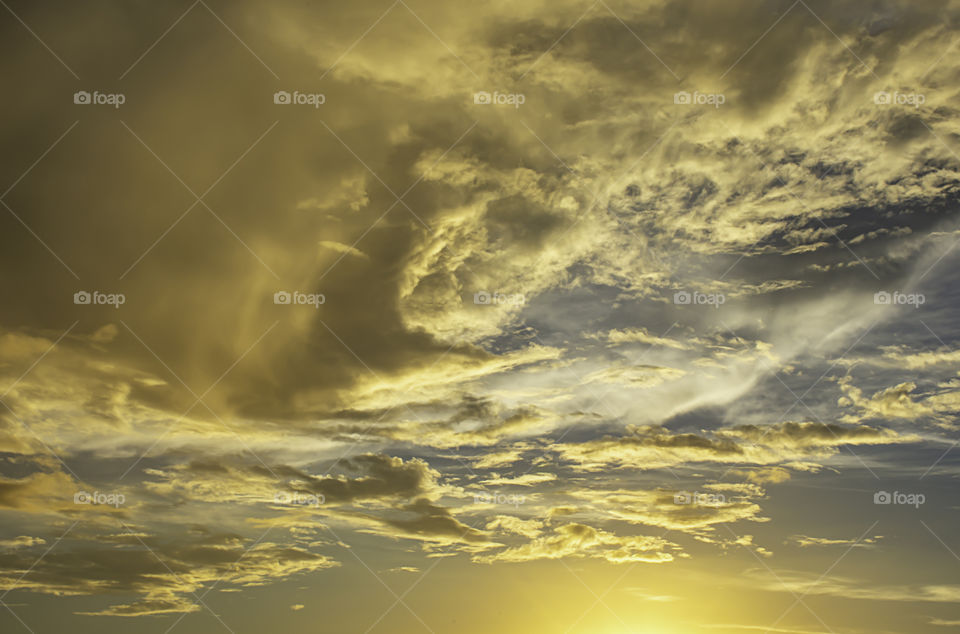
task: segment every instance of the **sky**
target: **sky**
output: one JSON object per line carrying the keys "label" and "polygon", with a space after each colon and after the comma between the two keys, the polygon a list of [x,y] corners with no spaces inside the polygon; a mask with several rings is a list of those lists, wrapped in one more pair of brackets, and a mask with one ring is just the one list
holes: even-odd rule
{"label": "sky", "polygon": [[960,212],[960,3],[954,0],[502,1],[375,0],[352,3],[237,0],[86,2],[0,0],[0,139],[0,631],[35,633],[298,633],[929,634],[960,631],[960,424]]}

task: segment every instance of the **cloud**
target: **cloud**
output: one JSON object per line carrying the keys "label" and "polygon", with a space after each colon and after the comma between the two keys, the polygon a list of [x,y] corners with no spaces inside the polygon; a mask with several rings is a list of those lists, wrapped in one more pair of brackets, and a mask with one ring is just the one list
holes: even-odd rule
{"label": "cloud", "polygon": [[[930,349],[917,325],[863,340],[866,356],[851,348],[869,323],[897,320],[869,301],[875,287],[906,288],[954,242],[960,162],[951,148],[958,136],[952,4],[889,2],[874,6],[711,3],[693,11],[669,1],[585,7],[559,2],[348,6],[333,13],[322,3],[224,4],[222,21],[188,15],[175,31],[178,46],[158,47],[130,70],[122,128],[115,117],[88,117],[50,148],[80,106],[51,96],[76,89],[20,26],[28,24],[86,76],[118,76],[124,69],[99,68],[74,35],[110,46],[97,60],[136,60],[172,19],[159,5],[90,14],[68,3],[53,13],[25,3],[3,28],[12,52],[0,61],[10,92],[0,169],[9,175],[0,238],[1,506],[11,522],[1,542],[4,571],[25,571],[37,549],[77,517],[90,532],[57,545],[18,587],[55,596],[126,597],[94,614],[133,616],[199,611],[191,595],[225,573],[230,590],[315,573],[337,564],[315,531],[320,522],[485,564],[578,557],[602,563],[665,562],[683,556],[679,545],[628,531],[645,527],[677,531],[705,543],[771,554],[748,535],[724,542],[715,527],[740,522],[764,523],[764,539],[789,539],[775,520],[797,493],[779,483],[811,477],[847,446],[894,449],[907,458],[924,424],[954,429],[960,388],[952,368],[960,358],[951,345]],[[781,389],[845,359],[884,376],[840,380],[840,411],[820,398],[826,422],[778,421]],[[516,518],[469,502],[468,486],[524,487],[529,503]],[[323,110],[271,104],[276,81],[250,52],[287,80],[330,93]],[[122,473],[128,504],[119,510],[72,503],[75,490],[95,490]],[[699,490],[726,496],[720,503],[677,505],[657,472],[669,469]],[[127,294],[121,309],[73,304],[73,292],[94,287]],[[472,103],[480,90],[523,90],[523,109]],[[873,593],[936,598],[955,596],[952,586],[891,586]],[[674,103],[677,90],[723,93],[722,109]],[[283,287],[326,296],[321,308],[273,303]],[[673,304],[679,289],[724,295],[723,307]],[[919,108],[876,104],[875,92],[896,90],[925,97]],[[289,537],[256,544],[250,526],[286,530]],[[323,497],[317,506],[280,504],[277,493]],[[952,289],[947,258],[924,283]],[[800,548],[843,546],[842,541],[800,535]],[[187,530],[216,516],[224,535]],[[168,174],[209,195],[199,206]],[[222,32],[235,25],[250,51]],[[837,582],[835,593],[857,593],[853,583]],[[235,78],[224,93],[210,77]]]}
{"label": "cloud", "polygon": [[859,425],[855,426],[847,426],[817,422],[784,422],[764,428],[759,426],[745,425],[718,432],[721,436],[736,438],[750,442],[762,442],[766,445],[774,448],[792,450],[821,450],[847,444],[855,445],[892,444],[911,441],[900,436],[892,430]]}
{"label": "cloud", "polygon": [[26,548],[46,544],[46,540],[40,537],[24,536],[19,536],[11,539],[0,540],[0,548],[11,549]]}
{"label": "cloud", "polygon": [[[60,596],[133,594],[132,601],[78,614],[121,616],[139,616],[200,611],[194,595],[204,586],[218,581],[226,587],[249,587],[262,585],[292,576],[340,565],[330,557],[301,548],[203,530],[190,535],[181,535],[177,543],[152,537],[132,538],[113,547],[97,544],[95,535],[85,535],[83,539],[67,539],[38,560],[34,555],[17,551],[0,554],[4,574],[0,574],[0,587]],[[16,573],[29,567],[32,573],[27,577]]]}
{"label": "cloud", "polygon": [[878,536],[866,537],[860,540],[844,539],[836,539],[816,537],[812,537],[804,535],[793,535],[788,539],[802,548],[821,546],[834,546],[838,545],[863,548],[873,548],[884,537]]}
{"label": "cloud", "polygon": [[31,513],[48,513],[63,509],[77,508],[73,503],[73,495],[79,490],[78,485],[71,477],[61,471],[51,472],[39,471],[21,478],[0,478],[0,507]]}
{"label": "cloud", "polygon": [[873,419],[888,420],[915,420],[928,418],[945,427],[953,426],[954,415],[960,408],[960,381],[952,380],[939,383],[934,391],[919,392],[917,384],[913,381],[905,382],[880,390],[868,397],[864,395],[862,390],[852,384],[852,379],[849,375],[837,381],[845,395],[837,403],[842,407],[855,407],[859,412],[845,415],[843,420],[850,422]]}
{"label": "cloud", "polygon": [[485,525],[486,530],[500,530],[512,534],[524,536],[530,539],[534,539],[541,535],[545,525],[543,521],[535,519],[526,520],[513,516],[503,515],[499,515]]}
{"label": "cloud", "polygon": [[[690,433],[677,434],[659,426],[629,427],[626,435],[605,437],[580,443],[563,444],[556,449],[564,459],[576,463],[580,469],[595,470],[611,466],[623,468],[656,469],[691,463],[710,462],[749,466],[780,464],[784,466],[810,458],[824,459],[836,454],[841,445],[881,445],[911,442],[913,437],[902,436],[891,430],[860,425],[848,426],[815,422],[786,422],[770,425],[740,425],[700,434]],[[783,477],[781,472],[770,472],[770,477]]]}
{"label": "cloud", "polygon": [[335,252],[356,257],[369,259],[369,256],[358,249],[354,247],[337,242],[329,241],[321,241],[318,243],[321,248],[329,249]]}
{"label": "cloud", "polygon": [[506,477],[501,477],[494,472],[494,477],[481,481],[481,484],[489,486],[521,486],[528,487],[557,480],[557,475],[553,473],[528,473],[514,478]]}
{"label": "cloud", "polygon": [[656,345],[683,350],[689,348],[689,345],[681,340],[674,339],[652,335],[645,329],[639,328],[629,328],[625,329],[614,329],[607,332],[604,335],[608,341],[615,344],[624,343],[642,343],[652,345]]}
{"label": "cloud", "polygon": [[485,549],[497,545],[490,541],[487,533],[465,524],[454,517],[448,508],[436,505],[425,499],[419,499],[398,508],[398,512],[386,517],[376,519],[383,527],[367,529],[371,532],[387,536],[421,540],[428,546],[447,546],[455,544],[467,545],[474,543],[475,547],[466,550]]}
{"label": "cloud", "polygon": [[278,492],[308,494],[322,496],[323,504],[338,505],[367,500],[396,499],[400,500],[433,493],[438,487],[437,478],[439,474],[420,459],[405,460],[380,454],[366,454],[344,459],[338,463],[354,475],[315,475],[284,465],[245,464],[234,460],[197,459],[190,463],[165,469],[153,469],[148,472],[156,479],[145,484],[154,493],[173,499],[220,502],[230,500],[259,504],[272,503]]}
{"label": "cloud", "polygon": [[765,576],[756,570],[748,572],[747,578],[761,585],[768,591],[827,596],[833,596],[856,600],[933,603],[955,603],[960,595],[960,586],[947,584],[885,585],[872,584],[859,579],[832,576],[826,579],[818,579],[817,575],[787,571],[776,571],[777,580],[770,581],[768,572]]}
{"label": "cloud", "polygon": [[922,369],[933,366],[946,365],[955,365],[960,359],[960,350],[951,350],[946,348],[930,351],[912,351],[903,346],[885,346],[881,348],[882,352],[881,360],[887,362],[893,367],[905,368],[911,370]]}
{"label": "cloud", "polygon": [[[666,490],[622,490],[578,491],[571,494],[590,510],[612,519],[695,534],[711,532],[715,525],[731,523],[743,520],[766,523],[770,519],[761,515],[761,507],[747,496],[731,496],[729,500],[721,495],[705,502],[698,499],[688,503],[678,503],[676,496],[685,492]],[[763,491],[748,491],[749,494],[763,496]]]}
{"label": "cloud", "polygon": [[587,383],[597,382],[611,384],[620,384],[640,388],[656,386],[666,381],[674,380],[683,376],[686,372],[674,368],[639,365],[637,366],[614,366],[587,376],[584,380]]}
{"label": "cloud", "polygon": [[489,469],[508,466],[521,460],[525,452],[533,447],[530,444],[521,442],[514,445],[510,448],[499,451],[487,452],[473,458],[472,459],[473,466],[478,469]]}
{"label": "cloud", "polygon": [[[552,412],[530,405],[520,405],[514,408],[505,407],[496,400],[464,396],[452,411],[438,417],[420,416],[415,415],[412,420],[400,425],[386,425],[381,428],[380,433],[393,439],[441,448],[468,446],[492,447],[516,438],[518,447],[525,447],[523,439],[532,437],[557,426],[558,422]],[[489,460],[507,459],[514,454],[493,452],[489,456]]]}
{"label": "cloud", "polygon": [[768,484],[776,484],[788,481],[791,477],[791,473],[786,469],[779,467],[764,467],[766,468],[744,469],[732,469],[729,474],[736,477],[741,477],[752,483],[759,485]]}
{"label": "cloud", "polygon": [[653,594],[641,588],[633,587],[624,588],[624,592],[626,592],[632,596],[646,601],[661,602],[671,602],[680,600],[680,597],[669,595]]}
{"label": "cloud", "polygon": [[524,544],[489,554],[475,556],[474,560],[482,563],[505,562],[521,562],[542,559],[557,559],[569,557],[580,558],[586,557],[603,559],[612,563],[642,562],[647,563],[664,563],[674,560],[674,555],[669,551],[676,546],[660,538],[645,536],[620,536],[584,524],[570,523],[555,527],[551,532],[536,538]]}
{"label": "cloud", "polygon": [[565,459],[577,462],[584,468],[593,470],[610,466],[631,467],[645,469],[656,469],[692,461],[717,460],[727,457],[739,457],[743,452],[742,448],[731,440],[721,439],[715,440],[708,437],[694,434],[684,434],[674,435],[664,428],[652,427],[630,427],[626,435],[617,437],[611,436],[576,444],[566,444],[557,448]]}

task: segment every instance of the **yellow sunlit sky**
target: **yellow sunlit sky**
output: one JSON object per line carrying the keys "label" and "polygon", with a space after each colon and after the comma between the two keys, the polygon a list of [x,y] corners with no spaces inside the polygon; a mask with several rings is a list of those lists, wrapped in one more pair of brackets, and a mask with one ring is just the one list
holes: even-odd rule
{"label": "yellow sunlit sky", "polygon": [[459,3],[418,0],[332,2],[0,0],[1,152],[0,157],[0,632],[98,633],[681,634],[933,634],[960,631],[960,448],[960,285],[959,2],[764,0],[711,2],[587,0]]}

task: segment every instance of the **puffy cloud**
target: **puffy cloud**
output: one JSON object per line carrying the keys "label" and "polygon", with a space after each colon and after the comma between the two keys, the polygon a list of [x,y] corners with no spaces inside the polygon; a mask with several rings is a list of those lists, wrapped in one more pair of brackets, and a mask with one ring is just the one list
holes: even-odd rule
{"label": "puffy cloud", "polygon": [[762,497],[762,490],[752,490],[734,495],[727,499],[725,495],[703,496],[699,494],[694,498],[687,492],[663,490],[644,491],[630,490],[613,490],[609,491],[579,491],[572,494],[591,509],[607,517],[635,524],[640,524],[695,534],[711,532],[715,525],[731,523],[743,520],[759,522],[766,522],[770,519],[761,515],[761,507],[749,497]]}
{"label": "puffy cloud", "polygon": [[545,525],[541,520],[524,520],[515,516],[503,515],[498,515],[486,525],[486,530],[500,530],[512,534],[520,535],[528,538],[533,539],[541,535]]}
{"label": "puffy cloud", "polygon": [[253,504],[273,503],[277,493],[321,495],[324,504],[340,505],[354,502],[397,499],[402,500],[435,493],[439,486],[437,480],[439,474],[420,459],[405,460],[379,454],[368,454],[343,459],[338,463],[353,475],[316,475],[285,465],[250,464],[239,461],[196,460],[185,465],[174,466],[164,470],[155,469],[148,472],[157,479],[145,483],[154,493],[174,499],[178,497],[190,501],[246,501]]}
{"label": "puffy cloud", "polygon": [[918,391],[918,384],[912,381],[905,382],[880,390],[869,396],[864,395],[863,390],[854,385],[852,378],[848,375],[840,380],[839,384],[844,393],[837,403],[842,407],[855,407],[857,412],[844,415],[843,421],[852,422],[874,419],[887,420],[909,420],[930,419],[942,427],[951,428],[955,427],[955,414],[960,408],[960,381],[953,379],[940,382],[931,390]]}
{"label": "puffy cloud", "polygon": [[943,349],[930,351],[913,351],[901,346],[883,346],[881,360],[887,362],[892,366],[911,370],[922,369],[933,366],[944,365],[956,365],[960,358],[960,350]]}

